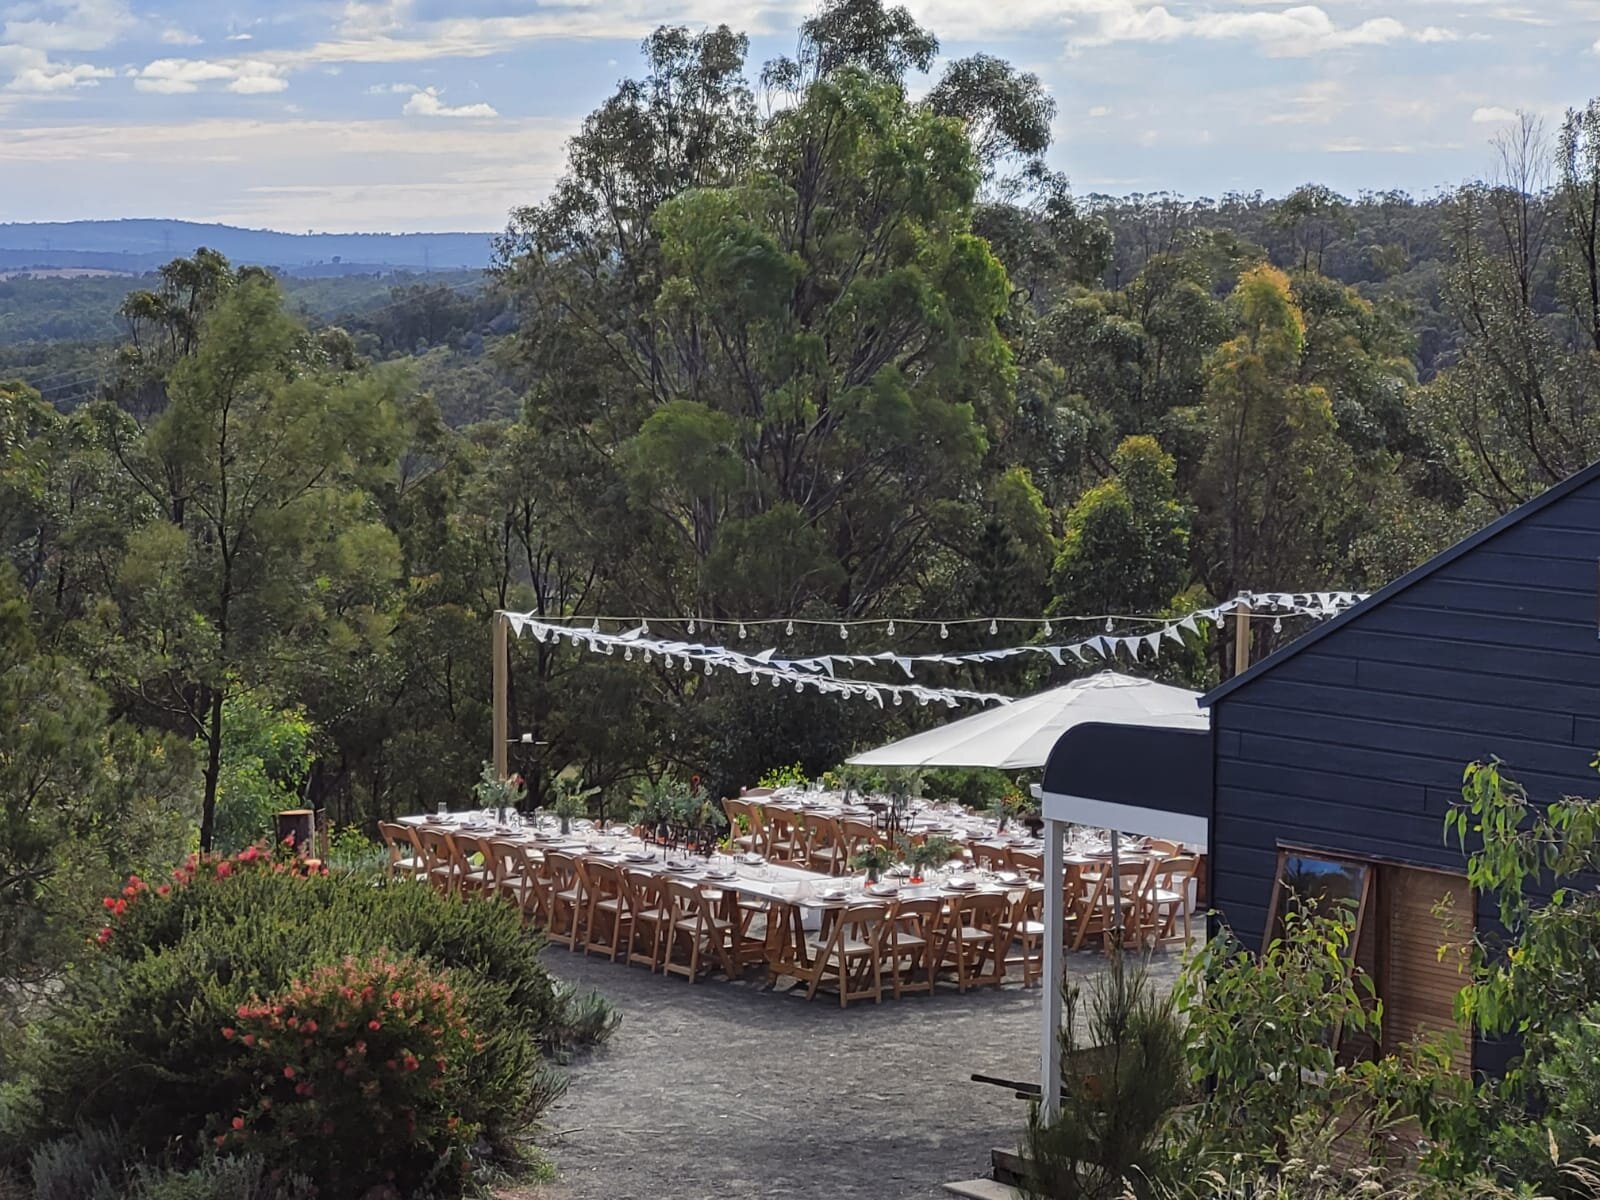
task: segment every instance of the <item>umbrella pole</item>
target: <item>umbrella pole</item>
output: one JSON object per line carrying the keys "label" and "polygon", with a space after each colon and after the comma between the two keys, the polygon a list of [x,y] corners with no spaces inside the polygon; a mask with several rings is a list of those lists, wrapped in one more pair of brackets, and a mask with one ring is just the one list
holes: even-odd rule
{"label": "umbrella pole", "polygon": [[1120,969],[1120,962],[1123,943],[1123,898],[1120,883],[1119,830],[1111,829],[1109,833],[1110,867],[1113,889],[1112,899],[1113,903],[1112,928],[1113,953],[1116,966]]}

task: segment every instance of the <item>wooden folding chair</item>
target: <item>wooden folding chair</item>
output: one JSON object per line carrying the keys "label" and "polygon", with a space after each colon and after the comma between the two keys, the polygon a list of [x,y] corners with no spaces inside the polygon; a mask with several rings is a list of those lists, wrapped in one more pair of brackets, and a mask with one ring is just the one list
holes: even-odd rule
{"label": "wooden folding chair", "polygon": [[662,879],[655,873],[636,868],[623,868],[622,885],[628,897],[629,909],[632,919],[629,923],[625,964],[643,963],[654,973],[661,964],[663,949],[667,941],[672,918]]}
{"label": "wooden folding chair", "polygon": [[1076,915],[1076,929],[1072,949],[1079,950],[1089,935],[1102,936],[1108,954],[1111,949],[1115,909],[1121,907],[1124,945],[1131,941],[1137,944],[1145,917],[1146,894],[1153,865],[1150,861],[1124,860],[1114,872],[1109,865],[1081,873],[1086,885]]}
{"label": "wooden folding chair", "polygon": [[1046,931],[1043,916],[1045,884],[1030,882],[1014,895],[1011,910],[1005,926],[1007,951],[1004,966],[1021,965],[1024,987],[1031,986],[1042,977],[1044,938]]}
{"label": "wooden folding chair", "polygon": [[800,825],[799,813],[795,810],[775,805],[765,805],[764,809],[765,815],[765,838],[762,852],[766,858],[777,863],[792,863],[804,859],[805,841]]}
{"label": "wooden folding chair", "polygon": [[872,821],[858,818],[843,817],[838,820],[837,824],[842,863],[841,874],[852,871],[850,864],[858,853],[879,840],[876,827]]}
{"label": "wooden folding chair", "polygon": [[836,913],[831,924],[822,936],[812,941],[809,966],[797,964],[793,973],[807,983],[807,1000],[813,999],[822,983],[832,981],[837,987],[841,1009],[851,1001],[869,998],[881,1004],[882,991],[883,942],[888,929],[888,904],[852,904]]}
{"label": "wooden folding chair", "polygon": [[979,892],[960,896],[955,900],[944,941],[944,965],[955,971],[959,991],[964,993],[970,986],[1002,984],[1005,971],[1005,923],[1011,907],[1003,894]]}
{"label": "wooden folding chair", "polygon": [[[737,976],[730,951],[731,923],[717,911],[722,896],[709,897],[700,885],[679,879],[665,878],[664,885],[670,908],[670,921],[667,944],[662,959],[662,972],[681,975],[693,983],[713,959],[719,963],[729,978]],[[685,961],[677,961],[674,954],[681,947],[686,950]]]}
{"label": "wooden folding chair", "polygon": [[[459,895],[491,893],[497,888],[492,857],[486,851],[487,839],[463,833],[454,833],[450,839],[455,851],[457,863],[456,890]],[[482,866],[475,864],[473,859],[482,856]]]}
{"label": "wooden folding chair", "polygon": [[519,843],[500,839],[490,839],[482,843],[486,858],[493,866],[496,894],[504,897],[516,905],[524,921],[528,920],[535,894],[534,887],[537,868],[528,857],[526,849]]}
{"label": "wooden folding chair", "polygon": [[426,857],[412,827],[404,823],[379,821],[377,827],[388,856],[386,871],[389,878],[401,877],[415,879],[426,875]]}
{"label": "wooden folding chair", "polygon": [[[1198,871],[1199,859],[1193,855],[1174,855],[1157,862],[1153,870],[1149,888],[1150,928],[1156,946],[1179,941],[1186,946],[1192,938],[1190,896],[1191,881]],[[1182,930],[1180,940],[1177,930],[1180,921]]]}
{"label": "wooden folding chair", "polygon": [[839,823],[836,818],[810,813],[801,816],[804,833],[806,866],[811,870],[832,875],[843,874],[847,862],[842,845]]}
{"label": "wooden folding chair", "polygon": [[944,904],[940,899],[930,897],[895,901],[890,908],[886,940],[886,951],[895,999],[908,992],[934,992],[935,974],[944,954]]}
{"label": "wooden folding chair", "polygon": [[416,831],[417,841],[422,850],[424,875],[429,883],[447,895],[453,895],[457,889],[460,859],[452,835],[443,829],[423,827]]}
{"label": "wooden folding chair", "polygon": [[1009,848],[1007,869],[1026,876],[1031,879],[1039,879],[1043,872],[1043,853],[1015,848]]}
{"label": "wooden folding chair", "polygon": [[548,881],[548,894],[546,898],[546,934],[550,941],[566,945],[571,952],[579,949],[586,904],[586,896],[577,858],[570,854],[553,850],[544,852],[544,874]]}
{"label": "wooden folding chair", "polygon": [[600,859],[580,859],[578,865],[587,896],[585,953],[602,952],[613,962],[627,945],[623,938],[624,928],[631,926],[632,915],[619,866]]}

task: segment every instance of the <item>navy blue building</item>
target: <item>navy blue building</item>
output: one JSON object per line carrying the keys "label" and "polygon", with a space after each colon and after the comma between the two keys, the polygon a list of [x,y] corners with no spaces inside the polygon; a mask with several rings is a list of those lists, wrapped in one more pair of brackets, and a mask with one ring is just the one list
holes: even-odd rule
{"label": "navy blue building", "polygon": [[[1600,745],[1600,464],[1595,464],[1469,537],[1337,618],[1313,630],[1202,698],[1212,717],[1211,903],[1247,945],[1259,945],[1274,920],[1284,878],[1348,871],[1333,883],[1363,903],[1360,959],[1379,981],[1394,1039],[1450,1025],[1450,1004],[1462,981],[1452,960],[1439,961],[1438,947],[1476,920],[1493,919],[1493,897],[1473,897],[1465,882],[1463,850],[1444,836],[1444,814],[1459,799],[1464,765],[1496,756],[1535,799],[1600,792],[1600,778],[1590,766]],[[1442,918],[1433,911],[1446,898],[1455,915]]]}

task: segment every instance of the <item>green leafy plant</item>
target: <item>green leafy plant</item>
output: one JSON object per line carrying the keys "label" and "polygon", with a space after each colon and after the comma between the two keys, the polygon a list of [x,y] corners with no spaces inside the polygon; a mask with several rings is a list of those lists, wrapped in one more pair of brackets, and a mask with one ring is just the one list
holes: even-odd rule
{"label": "green leafy plant", "polygon": [[1183,1025],[1170,996],[1159,992],[1144,971],[1121,969],[1120,964],[1083,985],[1063,984],[1064,1020],[1058,1039],[1063,1084],[1058,1114],[1048,1118],[1037,1103],[1031,1108],[1022,1148],[1028,1167],[1023,1193],[1044,1200],[1117,1200],[1146,1193],[1150,1184],[1167,1177],[1166,1126],[1189,1089]]}
{"label": "green leafy plant", "polygon": [[588,816],[590,800],[602,790],[597,787],[585,788],[577,777],[563,774],[555,779],[552,788],[554,798],[550,806],[551,810],[560,820],[563,833],[570,832],[571,821]]}
{"label": "green leafy plant", "polygon": [[877,882],[881,872],[894,865],[896,858],[895,851],[884,843],[872,843],[858,851],[852,858],[850,864],[853,870],[866,870],[870,882]]}
{"label": "green leafy plant", "polygon": [[920,878],[926,870],[937,867],[963,856],[962,848],[950,838],[934,836],[916,844],[907,839],[901,839],[899,846],[902,858],[912,868],[915,878]]}
{"label": "green leafy plant", "polygon": [[482,765],[480,776],[473,789],[475,799],[481,809],[499,812],[518,809],[526,795],[525,783],[520,774],[501,777],[492,762],[485,761]]}
{"label": "green leafy plant", "polygon": [[758,785],[763,788],[777,789],[791,787],[804,787],[810,782],[800,763],[794,763],[784,766],[775,767],[763,774],[758,781]]}
{"label": "green leafy plant", "polygon": [[392,958],[381,952],[318,968],[282,992],[240,1004],[235,1022],[219,1029],[218,1038],[243,1049],[238,1068],[248,1080],[244,1104],[221,1118],[213,1139],[220,1153],[248,1150],[274,1162],[293,1162],[328,1194],[356,1196],[387,1182],[407,1196],[425,1187],[454,1192],[470,1169],[468,1151],[478,1132],[482,1099],[472,1091],[471,1064],[488,1043],[470,1024],[451,975],[412,958]]}

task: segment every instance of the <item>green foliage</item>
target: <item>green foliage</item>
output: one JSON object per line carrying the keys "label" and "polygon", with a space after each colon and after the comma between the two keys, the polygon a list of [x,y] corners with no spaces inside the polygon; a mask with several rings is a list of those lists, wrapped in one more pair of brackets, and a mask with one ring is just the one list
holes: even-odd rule
{"label": "green foliage", "polygon": [[1041,1200],[1122,1200],[1126,1196],[1145,1196],[1175,1168],[1174,1177],[1183,1177],[1180,1165],[1168,1162],[1163,1135],[1174,1109],[1184,1100],[1189,1086],[1183,1026],[1170,997],[1161,993],[1144,972],[1116,967],[1093,978],[1086,992],[1077,984],[1063,984],[1064,1022],[1058,1038],[1063,1081],[1059,1114],[1047,1120],[1037,1103],[1031,1108],[1022,1147],[1030,1172],[1023,1185],[1024,1195]]}
{"label": "green foliage", "polygon": [[414,960],[377,954],[318,968],[283,992],[240,1005],[236,1022],[219,1030],[222,1038],[243,1048],[237,1068],[245,1078],[244,1105],[220,1118],[214,1140],[220,1151],[246,1150],[273,1162],[292,1162],[328,1193],[356,1196],[388,1181],[405,1196],[430,1186],[450,1192],[471,1167],[468,1155],[487,1102],[491,1111],[498,1098],[472,1092],[470,1062],[487,1047],[481,1033],[470,1025],[452,978]]}
{"label": "green foliage", "polygon": [[[276,710],[263,705],[256,695],[241,693],[230,696],[223,703],[223,748],[217,792],[216,845],[222,853],[232,853],[272,833],[274,813],[302,806],[304,778],[314,759],[312,747],[313,727],[302,710]],[[205,753],[204,740],[196,741],[199,754]]]}
{"label": "green foliage", "polygon": [[502,778],[492,761],[484,761],[479,777],[473,788],[473,795],[478,806],[485,810],[518,809],[526,795],[526,790],[521,776],[516,773]]}
{"label": "green foliage", "polygon": [[810,781],[799,762],[773,768],[760,777],[758,786],[765,788],[805,787]]}
{"label": "green foliage", "polygon": [[1352,964],[1355,912],[1347,904],[1322,913],[1309,900],[1284,911],[1282,929],[1259,956],[1252,954],[1225,931],[1188,958],[1175,991],[1176,1006],[1186,1025],[1187,1056],[1192,1083],[1208,1085],[1205,1115],[1198,1124],[1200,1136],[1230,1150],[1282,1150],[1288,1131],[1303,1113],[1328,1113],[1332,1101],[1352,1087],[1348,1070],[1338,1059],[1336,1038],[1377,1037],[1383,1012],[1371,978]]}
{"label": "green foliage", "polygon": [[131,895],[109,899],[112,919],[97,958],[53,996],[18,1060],[25,1094],[13,1107],[1,1144],[24,1148],[69,1132],[80,1123],[123,1128],[134,1151],[198,1159],[202,1132],[214,1135],[217,1121],[255,1104],[255,1092],[243,1082],[244,1046],[220,1031],[237,1025],[239,1006],[285,992],[314,969],[381,952],[416,959],[449,976],[463,1016],[486,1044],[463,1065],[462,1086],[470,1090],[485,1135],[498,1144],[517,1132],[531,1115],[537,1089],[549,1091],[539,1072],[542,1054],[563,1052],[571,1036],[610,1032],[606,1022],[567,1016],[538,960],[538,942],[527,936],[510,906],[454,903],[425,887],[376,885],[373,877],[303,873],[288,862],[247,850],[233,859],[192,859],[169,884],[130,883]]}
{"label": "green foliage", "polygon": [[954,800],[970,808],[983,809],[990,807],[1014,788],[1013,780],[1006,773],[987,769],[940,768],[927,771],[922,780],[922,794],[930,799],[941,800]]}

